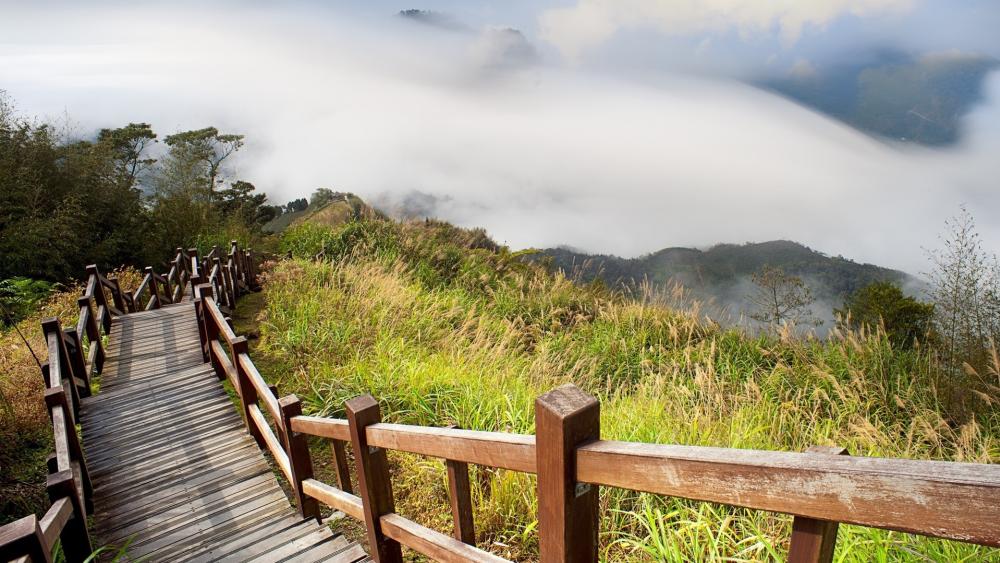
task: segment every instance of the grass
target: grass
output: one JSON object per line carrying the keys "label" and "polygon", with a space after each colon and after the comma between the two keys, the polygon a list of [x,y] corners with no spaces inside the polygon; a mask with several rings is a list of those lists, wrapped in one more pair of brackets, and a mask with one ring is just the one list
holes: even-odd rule
{"label": "grass", "polygon": [[[601,399],[603,436],[611,439],[803,452],[811,444],[844,446],[856,455],[996,463],[1000,458],[1000,416],[987,395],[971,419],[952,420],[931,352],[895,349],[883,333],[836,333],[827,341],[776,336],[750,336],[700,321],[693,313],[621,298],[597,286],[578,286],[489,242],[480,232],[461,230],[436,221],[405,224],[361,220],[337,229],[293,228],[285,236],[285,249],[305,258],[324,248],[331,262],[315,263],[301,259],[279,263],[265,279],[266,306],[261,314],[256,357],[275,367],[281,393],[298,392],[310,414],[343,416],[343,400],[368,392],[380,400],[384,417],[392,422],[532,433],[534,397],[569,380]],[[602,488],[602,556],[607,560],[771,560],[785,557],[790,530],[789,517]],[[520,561],[537,557],[536,503],[532,476],[476,467],[471,477],[479,546]],[[842,526],[837,561],[1000,560],[997,550],[892,532]],[[441,461],[394,453],[394,485],[398,512],[441,531],[450,531],[445,473]]]}

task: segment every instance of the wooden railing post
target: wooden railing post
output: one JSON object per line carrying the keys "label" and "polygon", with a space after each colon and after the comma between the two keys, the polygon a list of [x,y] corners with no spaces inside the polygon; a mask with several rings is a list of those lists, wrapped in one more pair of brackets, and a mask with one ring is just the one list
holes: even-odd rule
{"label": "wooden railing post", "polygon": [[370,395],[365,395],[346,401],[345,406],[357,468],[368,542],[372,557],[379,563],[398,563],[402,562],[401,547],[397,541],[387,537],[382,533],[380,521],[381,516],[395,511],[386,450],[368,446],[367,427],[380,422],[381,416],[378,402]]}
{"label": "wooden railing post", "polygon": [[449,485],[449,496],[454,525],[454,537],[464,543],[475,546],[475,533],[471,494],[468,471],[468,464],[453,460],[445,460]]}
{"label": "wooden railing post", "polygon": [[73,373],[75,377],[71,382],[73,385],[77,385],[76,379],[80,380],[82,384],[78,386],[78,394],[82,397],[87,397],[91,396],[90,376],[83,353],[82,344],[75,329],[69,328],[63,330],[64,338],[64,344],[66,347]]}
{"label": "wooden railing post", "polygon": [[258,397],[256,389],[253,385],[246,371],[239,360],[239,355],[248,353],[248,344],[245,336],[238,336],[231,342],[230,349],[233,363],[237,373],[238,393],[241,399],[242,411],[246,421],[247,429],[258,445],[261,450],[267,450],[267,445],[260,430],[253,421],[250,412],[250,405],[258,403]]}
{"label": "wooden railing post", "polygon": [[94,276],[95,280],[94,293],[95,302],[98,310],[103,306],[108,314],[102,319],[103,329],[105,334],[109,334],[111,329],[111,317],[100,273],[96,265],[92,264],[86,267],[87,277]]}
{"label": "wooden railing post", "polygon": [[200,284],[195,287],[195,309],[199,332],[203,361],[207,362],[210,360],[209,343],[211,339],[210,332],[208,328],[209,324],[208,316],[205,310],[205,304],[204,299],[208,297],[213,297],[213,292],[211,284]]}
{"label": "wooden railing post", "polygon": [[109,276],[108,280],[112,285],[112,297],[115,304],[115,308],[123,314],[127,314],[130,311],[125,301],[117,276]]}
{"label": "wooden railing post", "polygon": [[[793,527],[788,558],[789,563],[831,563],[834,555],[839,524],[835,522],[797,516],[793,519]],[[813,453],[831,455],[849,455],[848,451],[844,448],[833,446],[813,446],[807,449],[807,453]]]}
{"label": "wooden railing post", "polygon": [[73,505],[73,515],[65,525],[60,536],[63,553],[68,563],[81,563],[87,559],[93,551],[86,525],[86,512],[79,496],[73,473],[70,469],[48,475],[46,486],[50,501],[54,502],[60,499],[68,497]]}
{"label": "wooden railing post", "polygon": [[291,418],[302,415],[302,408],[300,400],[294,394],[278,399],[282,417],[280,425],[283,429],[284,445],[288,457],[293,479],[292,485],[294,489],[299,512],[303,518],[320,518],[319,506],[317,500],[303,493],[302,481],[313,478],[313,469],[308,444],[307,437],[291,430]]}
{"label": "wooden railing post", "polygon": [[[47,387],[59,387],[68,381],[70,393],[70,411],[74,425],[79,415],[80,399],[80,394],[73,378],[73,367],[65,343],[60,321],[54,317],[43,320],[42,329],[49,347],[50,361],[52,352],[52,343],[50,339],[54,338],[59,369],[54,375],[50,365]],[[56,376],[58,380],[53,381]]]}
{"label": "wooden railing post", "polygon": [[225,271],[225,267],[220,257],[217,254],[214,259],[214,266],[218,268],[217,281],[219,287],[218,298],[223,304],[232,309],[233,305],[230,299],[230,293],[228,285],[228,280]]}
{"label": "wooden railing post", "polygon": [[80,297],[78,300],[78,307],[87,307],[88,311],[88,321],[85,328],[90,347],[97,350],[94,356],[94,367],[98,373],[103,372],[103,367],[105,359],[105,352],[102,341],[100,332],[96,323],[95,312],[91,305],[91,300],[87,297]]}
{"label": "wooden railing post", "polygon": [[144,271],[150,278],[149,290],[150,292],[150,299],[155,301],[154,302],[153,308],[156,309],[160,308],[161,300],[160,298],[156,276],[151,266],[147,266]]}
{"label": "wooden railing post", "polygon": [[257,281],[257,265],[255,262],[252,249],[245,250],[245,259],[247,264],[248,280],[248,284],[251,289],[255,290],[259,287]]}
{"label": "wooden railing post", "polygon": [[52,563],[52,555],[45,547],[45,542],[43,534],[36,516],[32,514],[11,523],[0,528],[0,561],[12,561],[26,554],[32,563]]}
{"label": "wooden railing post", "polygon": [[350,469],[346,452],[346,444],[339,440],[331,440],[331,446],[336,472],[338,487],[343,491],[349,493],[353,493],[353,489],[351,479]]}
{"label": "wooden railing post", "polygon": [[[445,459],[445,464],[448,478],[450,507],[453,519],[453,534],[455,538],[469,545],[475,545],[475,533],[470,484],[468,470],[468,464],[460,461]],[[457,425],[449,425],[448,429],[458,429]]]}
{"label": "wooden railing post", "polygon": [[585,443],[600,438],[600,402],[569,383],[543,395],[535,401],[536,433],[536,452],[540,559],[544,562],[598,562],[598,487],[576,482],[576,448]]}
{"label": "wooden railing post", "polygon": [[231,243],[229,255],[232,259],[234,267],[234,274],[236,285],[243,279],[242,276],[243,270],[242,265],[240,262],[240,254],[238,245],[238,241],[232,239]]}
{"label": "wooden railing post", "polygon": [[[85,457],[73,420],[70,415],[64,388],[59,387],[46,389],[44,398],[51,420],[52,409],[57,408],[63,411],[65,424],[66,442],[70,456],[70,461],[75,477],[79,478],[84,505],[89,512],[93,509],[93,487]],[[58,471],[58,464],[54,469]]]}

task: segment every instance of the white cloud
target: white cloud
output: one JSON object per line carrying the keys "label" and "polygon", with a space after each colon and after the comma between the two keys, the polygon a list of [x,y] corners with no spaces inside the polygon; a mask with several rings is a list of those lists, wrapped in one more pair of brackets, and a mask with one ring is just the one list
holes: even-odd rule
{"label": "white cloud", "polygon": [[667,246],[791,238],[828,252],[919,271],[924,262],[921,246],[933,245],[942,221],[964,201],[978,217],[988,244],[1000,247],[1000,229],[993,212],[1000,202],[996,179],[1000,177],[1000,79],[993,80],[989,104],[973,116],[968,144],[946,151],[888,146],[777,97],[733,82],[673,78],[655,88],[581,71],[536,65],[524,69],[484,66],[477,35],[412,33],[403,23],[354,21],[338,13],[234,12],[121,7],[110,15],[82,8],[47,14],[49,35],[59,43],[41,43],[26,21],[41,15],[22,7],[0,22],[0,77],[25,112],[55,115],[64,110],[89,129],[147,120],[162,134],[208,125],[247,134],[249,141],[238,162],[240,173],[281,203],[322,186],[354,191],[363,197],[420,190],[443,199],[443,218],[488,229],[497,239],[517,247],[567,244],[593,251],[635,255]]}
{"label": "white cloud", "polygon": [[734,30],[742,34],[769,32],[776,28],[786,43],[794,43],[807,25],[822,26],[843,15],[863,16],[905,10],[914,0],[578,0],[574,6],[546,10],[539,18],[541,37],[555,45],[567,58],[575,59],[588,49],[602,44],[622,29],[639,28],[652,28],[666,34],[689,34],[703,32],[722,32]]}

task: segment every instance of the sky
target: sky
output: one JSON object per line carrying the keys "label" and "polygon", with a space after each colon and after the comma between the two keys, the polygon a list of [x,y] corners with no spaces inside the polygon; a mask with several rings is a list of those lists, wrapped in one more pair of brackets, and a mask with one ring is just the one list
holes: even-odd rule
{"label": "sky", "polygon": [[[1000,5],[993,0],[711,0],[567,0],[555,2],[287,2],[143,3],[100,0],[87,3],[0,1],[0,82],[22,113],[46,120],[71,119],[73,134],[86,139],[99,128],[148,121],[160,135],[211,125],[247,135],[247,145],[233,162],[229,178],[249,180],[280,204],[324,186],[389,203],[419,193],[440,217],[464,226],[482,226],[496,239],[515,248],[565,245],[587,251],[634,256],[671,246],[791,239],[831,254],[920,273],[928,268],[924,248],[934,247],[945,220],[965,204],[973,214],[989,251],[1000,245],[1000,72],[985,77],[984,98],[963,119],[963,136],[955,146],[932,148],[877,139],[754,85],[765,79],[821,69],[883,48],[919,56],[1000,56]],[[398,16],[402,9],[426,10],[419,19]]]}

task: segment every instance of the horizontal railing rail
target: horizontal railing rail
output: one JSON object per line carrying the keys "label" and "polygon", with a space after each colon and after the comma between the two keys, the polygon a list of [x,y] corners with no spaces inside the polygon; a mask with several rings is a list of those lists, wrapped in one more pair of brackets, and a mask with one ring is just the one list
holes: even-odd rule
{"label": "horizontal railing rail", "polygon": [[[377,401],[369,395],[346,402],[347,419],[301,415],[300,401],[293,395],[280,398],[258,372],[246,350],[244,340],[232,331],[209,285],[201,285],[197,302],[205,354],[221,376],[227,375],[240,397],[249,432],[268,450],[294,490],[303,516],[317,516],[316,501],[364,522],[373,556],[380,561],[400,561],[400,544],[441,561],[504,561],[476,547],[467,464],[471,464],[537,475],[541,561],[596,561],[598,532],[597,491],[605,486],[793,515],[789,561],[831,562],[840,522],[1000,547],[1000,466],[970,463],[855,457],[836,447],[814,447],[803,453],[625,442],[599,439],[599,402],[570,384],[536,399],[536,435],[531,435],[382,423]],[[447,466],[454,532],[452,537],[422,526],[395,513],[386,452],[391,450],[443,459]],[[315,479],[304,438],[310,436],[331,440],[336,486]],[[346,446],[353,450],[360,494],[353,493]]]}

